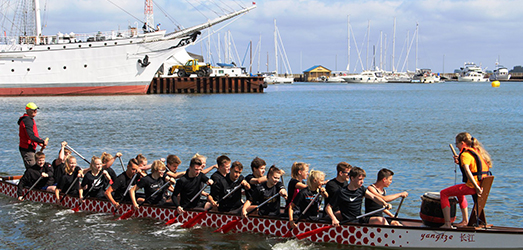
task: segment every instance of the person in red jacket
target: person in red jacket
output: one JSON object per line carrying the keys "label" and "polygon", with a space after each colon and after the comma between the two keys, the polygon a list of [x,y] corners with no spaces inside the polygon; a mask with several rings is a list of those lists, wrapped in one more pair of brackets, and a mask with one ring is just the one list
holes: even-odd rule
{"label": "person in red jacket", "polygon": [[48,141],[40,138],[36,124],[33,118],[37,115],[38,107],[35,103],[31,102],[26,105],[26,113],[18,119],[19,130],[19,134],[20,140],[19,149],[24,162],[25,168],[27,169],[36,164],[35,159],[35,154],[37,145],[41,145],[42,149],[47,146]]}

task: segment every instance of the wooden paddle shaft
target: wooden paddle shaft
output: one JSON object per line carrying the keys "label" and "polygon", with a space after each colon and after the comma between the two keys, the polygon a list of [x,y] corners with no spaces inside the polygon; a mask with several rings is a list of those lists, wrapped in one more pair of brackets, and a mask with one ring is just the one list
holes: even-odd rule
{"label": "wooden paddle shaft", "polygon": [[64,146],[66,147],[70,150],[76,154],[85,161],[89,164],[90,164],[90,161],[89,161],[75,150],[73,148],[68,145]]}
{"label": "wooden paddle shaft", "polygon": [[451,145],[453,144],[449,144],[449,146],[454,156],[458,156],[458,155],[455,150],[453,146]]}

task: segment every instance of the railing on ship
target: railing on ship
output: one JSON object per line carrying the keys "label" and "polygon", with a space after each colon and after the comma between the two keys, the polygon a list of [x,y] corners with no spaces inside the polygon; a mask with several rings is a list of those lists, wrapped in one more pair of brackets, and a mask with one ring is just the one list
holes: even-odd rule
{"label": "railing on ship", "polygon": [[[58,33],[57,35],[47,36],[41,36],[39,43],[41,45],[59,44],[74,43],[89,42],[100,41],[113,40],[124,39],[138,36],[138,32],[137,28],[131,28],[126,30],[109,31],[103,32],[100,31],[94,34],[88,34],[64,33],[66,34]],[[32,45],[36,44],[36,36],[25,36],[15,37],[5,36],[0,38],[0,44],[5,44],[10,45],[19,44]]]}

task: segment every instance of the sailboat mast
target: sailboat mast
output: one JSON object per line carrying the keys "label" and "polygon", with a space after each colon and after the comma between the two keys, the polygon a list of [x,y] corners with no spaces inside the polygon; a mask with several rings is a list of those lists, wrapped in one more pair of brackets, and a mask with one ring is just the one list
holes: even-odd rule
{"label": "sailboat mast", "polygon": [[349,71],[350,73],[350,58],[351,44],[350,40],[351,36],[350,27],[350,15],[348,15],[348,22],[347,26],[348,30],[348,61],[346,69],[348,73]]}
{"label": "sailboat mast", "polygon": [[36,37],[35,44],[40,44],[40,37],[42,36],[41,23],[41,18],[40,9],[39,0],[35,0],[34,2],[35,10],[35,29],[36,33],[35,35]]}
{"label": "sailboat mast", "polygon": [[369,70],[369,51],[370,35],[370,20],[368,21],[367,38],[367,44],[366,48],[367,46],[366,53],[366,70]]}
{"label": "sailboat mast", "polygon": [[277,76],[278,68],[278,51],[277,36],[277,32],[276,19],[274,19],[274,40],[275,58],[275,72]]}
{"label": "sailboat mast", "polygon": [[393,33],[392,50],[392,71],[395,72],[395,48],[396,32],[396,17],[394,17],[393,26]]}
{"label": "sailboat mast", "polygon": [[415,60],[415,70],[419,69],[418,68],[418,51],[419,35],[419,26],[417,22],[416,24],[416,43]]}

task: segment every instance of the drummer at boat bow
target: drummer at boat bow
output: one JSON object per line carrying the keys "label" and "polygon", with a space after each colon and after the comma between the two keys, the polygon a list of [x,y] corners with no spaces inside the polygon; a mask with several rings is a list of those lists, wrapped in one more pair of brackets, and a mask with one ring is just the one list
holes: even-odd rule
{"label": "drummer at boat bow", "polygon": [[344,222],[363,223],[386,225],[389,223],[382,217],[363,217],[358,219],[357,217],[361,215],[361,210],[363,201],[363,197],[374,200],[375,202],[388,209],[392,209],[392,206],[380,198],[365,189],[363,185],[366,174],[364,170],[358,167],[353,167],[349,174],[350,182],[346,187],[339,189],[326,207],[326,211],[332,221],[332,225],[339,226],[340,222],[333,212],[332,207],[339,206],[342,217]]}
{"label": "drummer at boat bow", "polygon": [[34,155],[36,151],[37,145],[41,145],[42,149],[46,147],[49,142],[40,138],[39,135],[36,123],[35,124],[34,118],[37,114],[39,107],[35,103],[31,102],[26,105],[26,113],[18,119],[19,131],[19,136],[20,140],[19,145],[19,150],[23,159],[24,163],[26,169],[31,167],[36,164]]}
{"label": "drummer at boat bow", "polygon": [[33,186],[38,190],[43,190],[54,191],[54,186],[50,186],[54,184],[53,169],[49,163],[45,161],[45,154],[42,152],[35,153],[35,158],[36,164],[27,169],[24,173],[18,184],[18,191],[17,189],[18,200],[22,200],[23,194],[23,188],[27,188]]}
{"label": "drummer at boat bow", "polygon": [[[183,213],[187,209],[196,207],[200,205],[200,201],[199,197],[198,197],[191,201],[192,198],[200,195],[201,188],[206,184],[210,185],[214,182],[202,173],[203,165],[202,161],[198,158],[192,158],[190,162],[190,166],[185,175],[180,178],[176,183],[175,188],[172,194],[172,201],[177,209],[178,213]],[[178,195],[180,195],[180,200],[178,200]]]}
{"label": "drummer at boat bow", "polygon": [[445,223],[441,228],[453,228],[451,223],[449,196],[456,196],[460,205],[463,219],[457,226],[460,227],[468,225],[468,204],[465,195],[474,195],[481,196],[483,191],[480,185],[481,178],[491,174],[489,170],[492,166],[492,162],[489,154],[479,141],[466,132],[462,132],[457,135],[455,139],[456,146],[460,151],[459,156],[454,156],[455,163],[459,164],[463,177],[463,182],[465,183],[455,185],[442,190],[440,192],[441,207],[443,212]]}
{"label": "drummer at boat bow", "polygon": [[[113,184],[105,191],[105,195],[114,206],[118,209],[121,201],[130,201],[129,192],[126,192],[128,187],[132,185],[136,184],[137,178],[132,178],[137,174],[139,170],[139,164],[136,159],[132,158],[128,163],[126,171],[122,173],[115,179]],[[125,193],[127,193],[125,196],[124,198]],[[133,183],[130,182],[133,181]]]}

